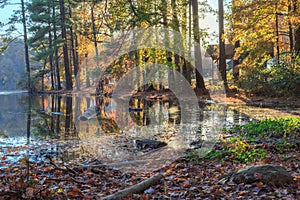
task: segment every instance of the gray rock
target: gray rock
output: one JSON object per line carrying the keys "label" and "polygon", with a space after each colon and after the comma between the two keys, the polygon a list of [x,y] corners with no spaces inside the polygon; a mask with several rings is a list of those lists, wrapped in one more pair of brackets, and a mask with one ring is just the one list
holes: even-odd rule
{"label": "gray rock", "polygon": [[257,165],[246,168],[240,169],[237,171],[229,175],[225,181],[233,181],[238,184],[243,183],[247,184],[259,181],[263,182],[264,184],[278,186],[283,186],[292,183],[293,179],[293,178],[289,172],[287,172],[285,168],[281,166],[277,165],[267,164],[263,164],[265,165]]}
{"label": "gray rock", "polygon": [[137,139],[139,140],[135,140],[135,144],[138,149],[147,150],[157,149],[161,147],[163,147],[167,145],[167,143],[155,140],[145,139]]}

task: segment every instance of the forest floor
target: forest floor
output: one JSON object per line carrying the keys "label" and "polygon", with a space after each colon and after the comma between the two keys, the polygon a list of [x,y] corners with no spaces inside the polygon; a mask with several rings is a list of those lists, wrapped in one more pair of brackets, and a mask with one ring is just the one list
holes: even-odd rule
{"label": "forest floor", "polygon": [[[226,141],[221,141],[216,144],[212,152],[205,157],[199,157],[196,151],[187,151],[185,155],[168,165],[151,172],[123,171],[119,169],[104,166],[97,160],[84,155],[80,158],[71,164],[54,157],[49,158],[42,162],[34,163],[29,162],[26,158],[20,159],[17,163],[3,164],[6,158],[2,157],[2,162],[0,169],[0,199],[100,199],[108,195],[112,194],[136,184],[152,176],[157,173],[163,174],[163,177],[158,184],[155,184],[138,194],[132,194],[122,199],[295,199],[299,199],[300,193],[300,153],[299,142],[297,145],[290,143],[277,145],[276,140],[269,137],[269,141],[262,141],[258,143],[232,140]],[[293,176],[293,181],[290,185],[278,187],[259,181],[248,184],[238,184],[232,181],[222,183],[221,180],[229,173],[241,168],[259,164],[274,164],[282,166]],[[16,153],[22,149],[11,149],[11,154]],[[232,150],[237,149],[240,153],[236,151],[229,151],[228,146]],[[300,130],[297,134],[297,140],[299,141]],[[80,165],[77,163],[85,163],[85,165]],[[254,152],[252,155],[246,152]],[[262,152],[256,150],[263,150]]]}
{"label": "forest floor", "polygon": [[[200,158],[196,151],[188,151],[175,161],[152,172],[141,172],[123,171],[119,169],[104,166],[98,161],[85,155],[71,163],[66,163],[58,158],[52,157],[38,163],[30,163],[26,157],[15,163],[5,163],[6,158],[2,156],[0,166],[0,199],[100,199],[141,182],[157,173],[162,173],[163,177],[158,184],[153,185],[139,194],[132,194],[122,199],[292,199],[300,199],[300,128],[293,131],[294,139],[281,142],[270,134],[264,139],[260,139],[258,143],[256,138],[240,139],[238,131],[229,138],[221,138],[214,147],[212,153]],[[224,183],[220,181],[229,173],[244,167],[260,164],[273,164],[283,166],[293,177],[293,181],[290,185],[278,187],[258,181],[250,184],[238,184],[231,181]],[[247,97],[242,95],[233,94],[227,97],[229,106],[249,105],[259,109],[265,108],[274,110],[279,106],[297,108],[283,116],[299,118],[298,110],[300,103],[296,99],[280,98]],[[10,149],[11,154],[16,154],[23,149]],[[77,163],[86,163],[81,166]],[[247,152],[255,152],[250,154]]]}

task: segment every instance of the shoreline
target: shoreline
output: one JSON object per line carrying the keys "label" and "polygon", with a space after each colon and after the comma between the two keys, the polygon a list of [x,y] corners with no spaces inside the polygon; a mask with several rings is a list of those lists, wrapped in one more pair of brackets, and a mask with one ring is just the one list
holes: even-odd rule
{"label": "shoreline", "polygon": [[[269,108],[274,107],[300,107],[300,99],[296,97],[273,97],[257,96],[249,97],[243,94],[229,92],[226,96],[226,104],[229,105],[235,105],[233,106],[242,105],[253,106]],[[137,98],[144,98],[148,100],[171,100],[176,98],[171,91],[162,91],[153,90],[145,92],[139,92],[132,95]],[[97,96],[95,88],[91,87],[86,87],[79,90],[58,90],[39,91],[32,94],[40,94],[38,95],[46,94],[50,94],[69,95],[81,93],[88,94],[92,96]],[[197,98],[201,101],[211,100],[208,95],[204,95]]]}

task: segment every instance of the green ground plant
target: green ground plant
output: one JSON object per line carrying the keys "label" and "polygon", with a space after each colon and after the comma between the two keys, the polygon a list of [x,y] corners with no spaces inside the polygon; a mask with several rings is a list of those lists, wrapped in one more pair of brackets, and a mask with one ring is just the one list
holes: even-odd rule
{"label": "green ground plant", "polygon": [[[263,161],[269,153],[275,152],[282,153],[292,151],[297,147],[296,141],[299,139],[300,133],[300,118],[281,118],[279,119],[266,119],[261,121],[251,122],[247,124],[236,126],[223,130],[232,135],[230,138],[219,140],[214,149],[206,154],[205,159],[217,159],[221,161],[235,161],[243,163]],[[187,160],[196,163],[201,159],[199,155],[203,155],[203,152],[199,151],[193,151],[185,155]]]}

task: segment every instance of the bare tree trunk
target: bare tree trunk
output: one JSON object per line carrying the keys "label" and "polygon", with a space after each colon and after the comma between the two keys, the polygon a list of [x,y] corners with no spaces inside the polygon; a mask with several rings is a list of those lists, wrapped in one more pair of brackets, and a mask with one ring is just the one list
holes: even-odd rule
{"label": "bare tree trunk", "polygon": [[[167,15],[168,15],[167,10],[167,2],[166,0],[162,0],[161,2],[161,6],[163,15],[163,21],[164,27],[166,30],[168,26],[168,22]],[[168,76],[168,80],[169,88],[174,82],[174,77],[173,70],[171,67],[169,70]],[[170,32],[166,31],[164,33],[165,46],[168,47],[170,46],[170,42],[169,40],[170,38],[169,33]],[[169,64],[172,63],[172,53],[168,51],[166,51],[166,59],[167,65],[171,65]]]}
{"label": "bare tree trunk", "polygon": [[32,89],[30,73],[30,69],[29,54],[29,49],[27,39],[27,27],[26,22],[25,9],[24,0],[21,0],[22,11],[22,15],[23,33],[24,46],[25,56],[25,62],[26,66],[27,78],[28,84],[27,82],[28,92],[31,93],[32,93]]}
{"label": "bare tree trunk", "polygon": [[[299,24],[295,32],[295,44],[294,46],[295,54],[298,55],[300,54],[300,26]],[[293,0],[293,12],[297,14],[298,10],[297,4],[297,0]]]}
{"label": "bare tree trunk", "polygon": [[[173,13],[172,17],[173,17],[172,21],[174,29],[176,32],[180,32],[179,27],[180,26],[179,23],[177,12],[177,10],[176,1],[174,0],[171,1],[172,13]],[[176,69],[180,74],[181,69],[180,62],[180,56],[176,53],[174,53],[174,63],[176,67]],[[178,38],[174,37],[174,48],[183,48],[183,45],[177,43]],[[174,36],[176,34],[175,32]],[[182,42],[182,41],[183,40],[179,41]]]}
{"label": "bare tree trunk", "polygon": [[219,69],[222,79],[224,83],[225,89],[229,88],[228,87],[227,82],[226,69],[226,65],[225,48],[225,42],[223,38],[224,32],[224,9],[223,0],[219,0],[218,7],[219,5]]}
{"label": "bare tree trunk", "polygon": [[97,68],[98,66],[98,59],[99,59],[98,57],[99,55],[97,41],[97,33],[95,23],[94,11],[95,3],[93,3],[91,9],[91,13],[92,29],[93,39],[95,51],[96,58]]}
{"label": "bare tree trunk", "polygon": [[280,63],[279,58],[280,60],[280,54],[279,39],[279,26],[278,15],[277,10],[278,12],[278,3],[276,0],[276,5],[274,6],[276,6],[275,21],[276,39],[276,46],[277,62],[278,67]]}
{"label": "bare tree trunk", "polygon": [[[290,48],[290,52],[293,53],[294,47],[294,38],[292,24],[290,18],[288,23],[289,29],[289,36]],[[289,15],[292,14],[292,6],[290,1],[289,0],[288,11]]]}
{"label": "bare tree trunk", "polygon": [[[49,57],[50,72],[51,86],[51,90],[54,90],[54,79],[53,70],[54,72],[53,67],[53,53],[51,53]],[[48,36],[49,45],[49,49],[52,50],[53,46],[52,34],[51,29],[51,19],[49,19],[48,24],[49,29]],[[49,4],[48,10],[49,16],[51,12],[51,7]]]}
{"label": "bare tree trunk", "polygon": [[[237,58],[233,60],[233,73],[234,81],[237,81],[239,78],[239,70],[237,65],[239,64],[239,59]],[[235,49],[239,47],[240,47],[240,43],[241,42],[237,41],[234,46],[235,46]]]}
{"label": "bare tree trunk", "polygon": [[[76,58],[77,54],[76,55],[77,50],[76,45],[74,38],[75,33],[73,32],[73,28],[74,27],[70,26],[70,33],[71,49],[71,53],[73,62],[74,70],[75,81],[76,89],[79,90],[79,81],[77,77],[77,72],[78,74],[79,69],[77,61],[78,59]],[[69,17],[72,18],[71,8],[69,8],[70,12],[69,10]]]}
{"label": "bare tree trunk", "polygon": [[[57,83],[57,90],[61,90],[62,89],[61,84],[60,77],[59,62],[58,49],[57,45],[54,46],[55,50],[55,54],[54,52],[55,60],[55,67]],[[53,28],[53,33],[54,41],[57,41],[58,40],[56,28],[57,27],[56,24],[55,18],[56,14],[54,0],[53,3],[52,12]]]}
{"label": "bare tree trunk", "polygon": [[192,2],[193,20],[193,25],[194,39],[196,43],[194,47],[195,57],[195,63],[196,71],[195,69],[196,77],[196,89],[200,94],[201,95],[205,93],[206,91],[204,80],[202,74],[203,76],[202,61],[201,49],[200,40],[199,19],[198,11],[199,13],[198,6],[198,0],[193,0]]}
{"label": "bare tree trunk", "polygon": [[69,60],[67,42],[66,24],[65,26],[66,19],[65,16],[66,14],[65,9],[64,0],[60,0],[60,9],[61,23],[62,25],[61,30],[61,34],[62,38],[64,41],[63,47],[64,65],[65,70],[66,88],[67,90],[71,90],[72,88],[72,79],[71,72],[69,64]]}
{"label": "bare tree trunk", "polygon": [[[187,37],[187,6],[185,6],[184,5],[182,13],[183,12],[182,29],[182,34],[184,38],[185,43],[185,47],[188,48],[189,48],[188,44],[189,45],[187,40],[185,39],[190,37],[191,36]],[[191,84],[191,78],[189,62],[188,63],[186,59],[184,59],[184,62],[182,68],[182,73],[186,80]],[[190,8],[190,2],[189,5],[189,10]],[[186,54],[186,51],[183,53]],[[187,56],[191,56],[189,55],[184,55]],[[188,2],[190,1],[186,1],[186,3]],[[190,20],[189,23],[190,25]],[[191,25],[189,28],[190,29]],[[191,20],[191,17],[190,18]]]}
{"label": "bare tree trunk", "polygon": [[297,56],[298,55],[300,54],[300,25],[299,25],[295,33],[295,48],[294,46],[295,50]]}

